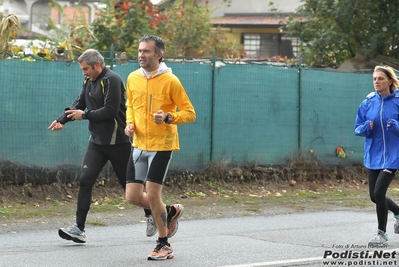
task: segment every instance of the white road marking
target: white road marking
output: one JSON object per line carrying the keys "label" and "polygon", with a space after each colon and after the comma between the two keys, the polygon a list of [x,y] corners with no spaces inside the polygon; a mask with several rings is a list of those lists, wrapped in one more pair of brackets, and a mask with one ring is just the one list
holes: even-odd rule
{"label": "white road marking", "polygon": [[288,264],[292,264],[304,262],[311,262],[321,260],[324,258],[322,257],[316,257],[312,258],[294,259],[276,261],[272,261],[255,263],[241,264],[237,265],[233,265],[219,266],[220,267],[248,267],[267,266],[272,266]]}

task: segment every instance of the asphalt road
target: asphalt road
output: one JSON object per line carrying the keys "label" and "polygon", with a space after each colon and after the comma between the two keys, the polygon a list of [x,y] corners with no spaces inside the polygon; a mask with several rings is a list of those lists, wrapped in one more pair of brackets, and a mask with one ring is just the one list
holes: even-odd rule
{"label": "asphalt road", "polygon": [[17,232],[0,234],[0,267],[50,267],[61,266],[84,267],[125,267],[129,266],[196,267],[311,266],[399,266],[396,254],[399,249],[399,236],[393,233],[393,218],[389,216],[388,231],[390,240],[388,247],[370,248],[366,244],[376,231],[376,216],[374,212],[344,211],[329,211],[327,212],[304,213],[217,219],[195,220],[181,220],[178,233],[170,239],[175,251],[175,258],[160,262],[148,261],[147,256],[155,246],[155,237],[147,238],[144,233],[146,224],[135,224],[124,226],[112,226],[102,227],[90,226],[86,229],[87,243],[83,245],[60,239],[56,229],[40,230],[22,230]]}

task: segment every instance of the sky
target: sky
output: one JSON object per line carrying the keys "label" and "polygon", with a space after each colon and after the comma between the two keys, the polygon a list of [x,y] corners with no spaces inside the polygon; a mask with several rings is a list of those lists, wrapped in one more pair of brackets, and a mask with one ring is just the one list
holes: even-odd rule
{"label": "sky", "polygon": [[159,3],[161,0],[151,0],[152,3],[155,4]]}

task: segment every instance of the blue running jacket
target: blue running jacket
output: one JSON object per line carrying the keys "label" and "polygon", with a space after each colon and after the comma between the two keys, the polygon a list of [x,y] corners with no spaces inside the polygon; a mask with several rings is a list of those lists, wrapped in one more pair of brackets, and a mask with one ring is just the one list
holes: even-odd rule
{"label": "blue running jacket", "polygon": [[[393,91],[390,95],[382,96],[375,92],[370,93],[366,98],[359,106],[355,122],[354,132],[356,136],[360,136],[365,137],[364,146],[364,166],[369,169],[373,170],[386,169],[399,169],[399,91]],[[370,126],[370,120],[375,124],[372,130]]]}

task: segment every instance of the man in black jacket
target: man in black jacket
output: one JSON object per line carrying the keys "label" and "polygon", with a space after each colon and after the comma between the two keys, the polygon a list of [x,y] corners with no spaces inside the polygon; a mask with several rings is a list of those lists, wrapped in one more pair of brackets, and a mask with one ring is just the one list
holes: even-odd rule
{"label": "man in black jacket", "polygon": [[124,130],[126,126],[126,106],[125,89],[124,84],[120,76],[105,66],[104,59],[98,51],[93,49],[88,49],[77,59],[85,77],[80,94],[70,107],[66,108],[64,113],[57,119],[52,122],[48,129],[55,131],[63,129],[65,123],[76,120],[89,120],[89,130],[91,135],[86,153],[83,162],[80,177],[80,184],[78,196],[76,216],[76,223],[67,228],[60,228],[58,232],[61,238],[79,243],[85,243],[85,223],[92,199],[92,188],[97,178],[108,160],[111,162],[120,184],[125,190],[126,184],[126,173],[128,160],[130,155],[131,147],[128,136],[125,135]]}

